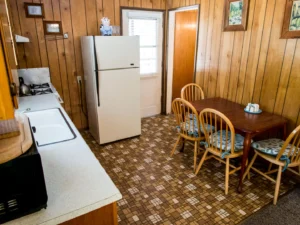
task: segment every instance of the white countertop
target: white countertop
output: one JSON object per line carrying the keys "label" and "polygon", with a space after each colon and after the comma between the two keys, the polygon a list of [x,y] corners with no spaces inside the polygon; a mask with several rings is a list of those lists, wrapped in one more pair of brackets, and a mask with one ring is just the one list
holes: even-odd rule
{"label": "white countertop", "polygon": [[41,156],[48,197],[47,208],[40,211],[6,223],[4,225],[13,225],[58,224],[64,222],[112,203],[122,198],[121,194],[103,168],[81,136],[70,119],[53,94],[49,94],[39,96],[23,97],[19,99],[19,111],[21,112],[29,108],[33,111],[54,108],[60,108],[77,137],[73,140],[56,144],[41,147],[37,148]]}

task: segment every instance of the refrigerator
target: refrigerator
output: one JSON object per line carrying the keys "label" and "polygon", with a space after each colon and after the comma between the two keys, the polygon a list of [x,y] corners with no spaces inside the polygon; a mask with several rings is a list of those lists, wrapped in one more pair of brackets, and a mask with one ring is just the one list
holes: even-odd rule
{"label": "refrigerator", "polygon": [[89,130],[92,135],[99,144],[103,144],[140,135],[141,133],[140,93],[140,61],[139,36],[82,36],[81,41],[82,54],[84,73],[87,108],[88,114]]}

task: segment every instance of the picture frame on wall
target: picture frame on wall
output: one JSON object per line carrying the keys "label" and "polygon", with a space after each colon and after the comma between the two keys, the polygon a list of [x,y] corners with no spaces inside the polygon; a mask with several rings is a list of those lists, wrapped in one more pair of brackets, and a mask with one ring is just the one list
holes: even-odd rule
{"label": "picture frame on wall", "polygon": [[44,35],[63,35],[63,33],[61,21],[43,21],[44,33]]}
{"label": "picture frame on wall", "polygon": [[285,13],[283,23],[281,38],[284,39],[300,38],[300,0],[287,0],[286,2]]}
{"label": "picture frame on wall", "polygon": [[44,18],[44,5],[41,3],[31,3],[25,2],[24,4],[26,17],[29,18]]}
{"label": "picture frame on wall", "polygon": [[249,8],[249,0],[223,0],[225,1],[224,8],[224,22],[223,31],[246,31],[247,29],[247,24]]}

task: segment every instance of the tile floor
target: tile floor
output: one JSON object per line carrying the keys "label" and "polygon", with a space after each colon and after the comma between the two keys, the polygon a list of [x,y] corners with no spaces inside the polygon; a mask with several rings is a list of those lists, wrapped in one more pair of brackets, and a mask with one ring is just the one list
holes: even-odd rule
{"label": "tile floor", "polygon": [[[193,162],[193,147],[187,144],[184,153],[177,152],[174,156],[170,158],[170,152],[177,138],[174,117],[170,116],[158,116],[142,119],[142,136],[102,146],[98,145],[87,131],[83,131],[82,135],[123,196],[122,200],[118,201],[118,216],[119,224],[219,224],[237,224],[273,200],[274,185],[261,176],[253,174],[250,181],[246,179],[243,193],[239,195],[236,191],[238,180],[237,174],[231,175],[229,182],[229,194],[225,196],[224,191],[224,180],[225,166],[213,159],[206,161],[198,175],[194,175],[192,166]],[[279,194],[283,194],[294,187],[294,180],[284,176]]]}

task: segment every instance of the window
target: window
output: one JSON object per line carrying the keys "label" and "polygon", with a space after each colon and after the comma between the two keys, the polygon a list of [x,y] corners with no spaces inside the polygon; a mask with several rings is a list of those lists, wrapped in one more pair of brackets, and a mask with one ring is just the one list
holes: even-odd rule
{"label": "window", "polygon": [[158,68],[157,67],[157,57],[158,53],[157,46],[158,39],[157,28],[157,19],[141,19],[129,18],[129,36],[133,36],[137,35],[140,36],[140,70],[141,74],[152,74],[157,73]]}
{"label": "window", "polygon": [[162,61],[163,37],[163,12],[159,12],[143,10],[136,10],[122,9],[122,34],[125,36],[140,36],[140,73],[141,77],[160,77],[162,73],[162,67],[161,69]]}

